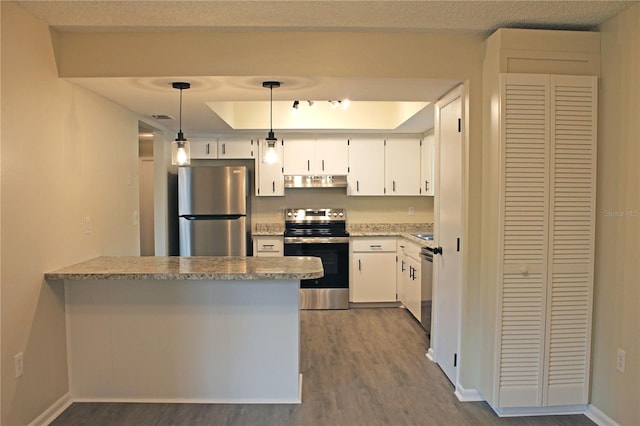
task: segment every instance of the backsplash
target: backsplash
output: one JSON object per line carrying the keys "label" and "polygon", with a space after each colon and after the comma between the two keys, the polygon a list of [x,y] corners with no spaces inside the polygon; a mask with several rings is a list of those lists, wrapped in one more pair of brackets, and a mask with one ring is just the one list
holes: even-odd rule
{"label": "backsplash", "polygon": [[[287,189],[285,197],[254,197],[252,207],[253,211],[252,220],[253,224],[266,223],[284,223],[284,209],[289,208],[346,208],[347,223],[363,223],[382,224],[393,223],[398,224],[411,223],[421,224],[433,222],[433,197],[375,196],[369,197],[347,196],[344,188],[328,188],[326,189]],[[413,215],[408,214],[411,208]]]}

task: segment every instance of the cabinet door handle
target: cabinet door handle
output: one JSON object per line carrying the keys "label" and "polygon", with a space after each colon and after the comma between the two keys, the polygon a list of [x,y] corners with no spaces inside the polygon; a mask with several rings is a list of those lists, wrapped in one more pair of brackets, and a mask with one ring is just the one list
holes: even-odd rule
{"label": "cabinet door handle", "polygon": [[210,150],[209,145],[211,144],[207,143],[205,147],[205,152],[208,156],[210,152]]}
{"label": "cabinet door handle", "polygon": [[275,192],[275,181],[272,181],[272,192],[276,193]]}
{"label": "cabinet door handle", "polygon": [[359,192],[359,180],[357,180],[356,183],[356,191]]}
{"label": "cabinet door handle", "polygon": [[395,193],[396,190],[396,183],[394,179],[393,183],[392,188]]}
{"label": "cabinet door handle", "polygon": [[405,262],[406,261],[402,260],[401,265],[401,272],[404,272],[405,270]]}
{"label": "cabinet door handle", "polygon": [[275,246],[272,244],[263,244],[263,247],[266,248],[272,248]]}
{"label": "cabinet door handle", "polygon": [[222,154],[225,155],[226,153],[226,143],[223,143],[222,148]]}
{"label": "cabinet door handle", "polygon": [[383,246],[379,244],[372,244],[371,243],[370,248],[380,248]]}
{"label": "cabinet door handle", "polygon": [[310,160],[308,160],[307,163],[308,163],[307,168],[309,172],[310,170]]}
{"label": "cabinet door handle", "polygon": [[325,169],[325,160],[322,160],[322,171],[326,170]]}
{"label": "cabinet door handle", "polygon": [[429,189],[429,184],[428,180],[425,180],[425,191],[428,191]]}
{"label": "cabinet door handle", "polygon": [[362,260],[358,259],[358,270],[361,271],[361,261]]}

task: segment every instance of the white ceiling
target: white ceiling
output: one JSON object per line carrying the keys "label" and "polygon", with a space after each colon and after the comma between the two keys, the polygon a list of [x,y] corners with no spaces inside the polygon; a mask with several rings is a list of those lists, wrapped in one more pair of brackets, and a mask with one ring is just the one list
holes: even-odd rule
{"label": "white ceiling", "polygon": [[[385,0],[374,1],[362,0],[351,1],[331,0],[315,1],[295,0],[279,1],[257,0],[144,1],[68,0],[46,1],[17,1],[21,6],[58,31],[88,32],[93,31],[259,31],[272,30],[325,31],[456,32],[488,35],[499,27],[589,30],[638,1],[559,1],[505,1],[419,0],[415,1]],[[285,110],[292,100],[324,100],[348,98],[358,101],[433,101],[459,82],[452,80],[386,80],[360,79],[355,80],[322,78],[310,79],[283,76],[284,86],[274,90],[274,99],[288,99],[281,105]],[[206,102],[268,101],[268,89],[262,88],[263,76],[248,77],[201,77],[189,79],[193,87],[184,93],[183,128],[187,134],[203,135],[230,131],[231,127],[208,108]],[[177,117],[178,92],[170,86],[171,78],[94,78],[71,80],[142,115],[167,114]],[[396,130],[406,133],[424,131],[432,126],[432,107],[427,107]],[[177,119],[160,122],[165,127],[175,132]],[[267,116],[256,128],[266,129],[269,121]],[[275,111],[274,102],[274,128],[278,128]]]}
{"label": "white ceiling", "polygon": [[27,10],[57,29],[73,31],[105,31],[124,28],[132,31],[186,29],[226,30],[230,29],[257,30],[273,29],[336,30],[447,31],[481,33],[488,34],[499,27],[554,28],[590,29],[618,13],[634,2],[630,1],[597,0],[553,1],[525,0],[511,1],[427,0],[407,1],[393,0],[369,1],[365,0],[347,1],[335,0],[313,1],[294,0],[276,1],[216,0],[194,1],[115,1],[100,0],[86,1],[46,1],[31,0],[18,2]]}

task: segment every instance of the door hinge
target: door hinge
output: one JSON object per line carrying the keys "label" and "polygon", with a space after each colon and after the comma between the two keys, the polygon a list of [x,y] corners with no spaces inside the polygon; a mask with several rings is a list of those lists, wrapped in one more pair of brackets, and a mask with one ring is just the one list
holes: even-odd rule
{"label": "door hinge", "polygon": [[461,118],[458,118],[458,131],[460,134],[461,130]]}
{"label": "door hinge", "polygon": [[457,367],[457,353],[454,353],[454,359],[453,366],[456,367]]}
{"label": "door hinge", "polygon": [[459,253],[460,249],[460,238],[457,238],[457,250]]}

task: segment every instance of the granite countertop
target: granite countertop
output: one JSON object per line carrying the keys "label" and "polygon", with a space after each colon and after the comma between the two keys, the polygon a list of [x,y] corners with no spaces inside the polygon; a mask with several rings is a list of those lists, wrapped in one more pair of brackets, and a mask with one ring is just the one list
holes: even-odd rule
{"label": "granite countertop", "polygon": [[285,229],[284,224],[278,223],[257,223],[255,230],[252,234],[254,236],[278,236],[282,237],[284,233]]}
{"label": "granite countertop", "polygon": [[[418,244],[422,246],[436,247],[435,241],[426,241],[411,234],[428,233],[433,233],[433,223],[348,223],[347,228],[351,237],[401,237]],[[284,232],[284,225],[279,223],[258,223],[255,230],[252,235],[255,236],[283,236]]]}
{"label": "granite countertop", "polygon": [[368,224],[351,224],[347,226],[351,237],[387,237],[401,237],[423,246],[436,247],[435,241],[426,241],[411,234],[428,233],[433,233],[433,224],[429,223],[421,224],[412,223],[406,224],[385,224],[372,223]]}
{"label": "granite countertop", "polygon": [[45,280],[294,280],[320,278],[324,275],[321,259],[316,257],[203,257],[138,257],[134,256],[116,257],[103,256],[88,260],[56,271],[45,273]]}

